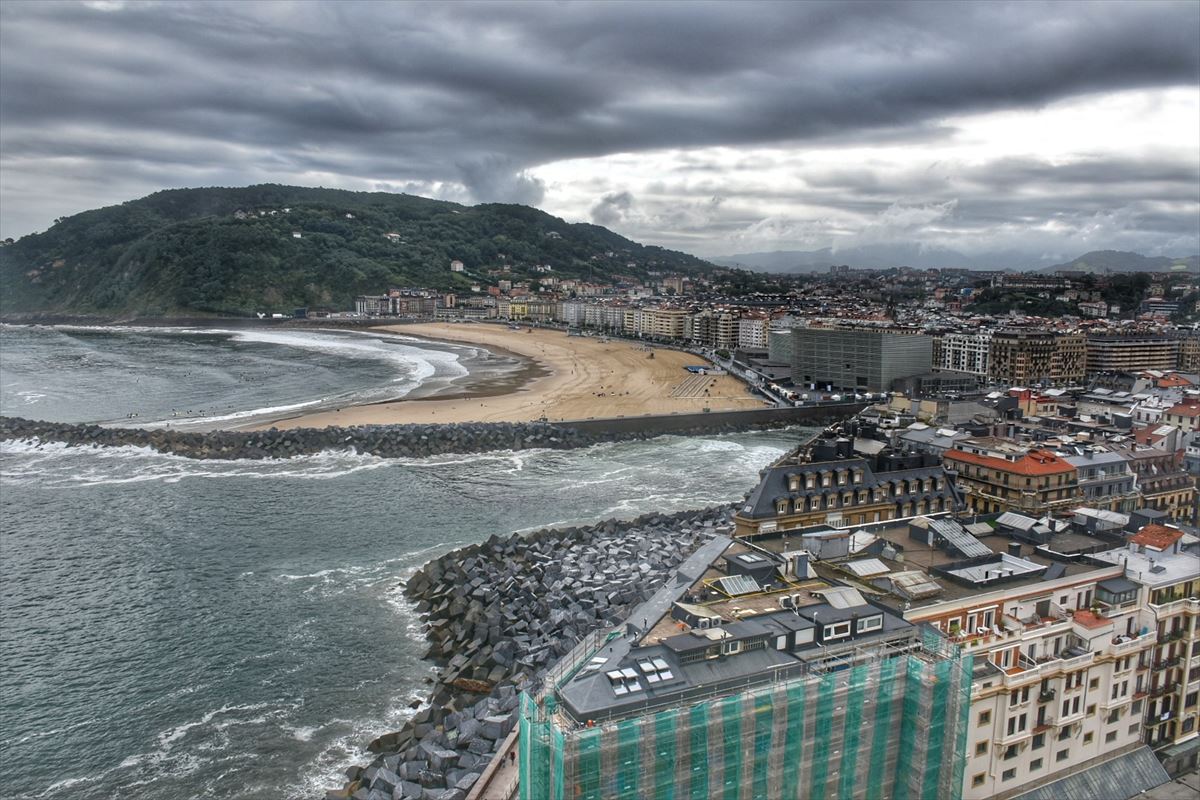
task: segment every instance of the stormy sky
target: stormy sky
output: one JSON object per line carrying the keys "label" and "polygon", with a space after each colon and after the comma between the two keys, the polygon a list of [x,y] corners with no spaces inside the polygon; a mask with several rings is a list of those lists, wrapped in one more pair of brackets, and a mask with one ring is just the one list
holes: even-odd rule
{"label": "stormy sky", "polygon": [[16,2],[0,4],[0,236],[19,236],[48,227],[53,218],[175,187],[276,183],[407,192],[469,203],[491,201],[529,203],[572,221],[594,221],[638,240],[710,256],[744,251],[903,244],[953,249],[981,259],[1008,252],[1042,263],[1105,247],[1179,256],[1200,252],[1200,2],[908,3],[366,3]]}

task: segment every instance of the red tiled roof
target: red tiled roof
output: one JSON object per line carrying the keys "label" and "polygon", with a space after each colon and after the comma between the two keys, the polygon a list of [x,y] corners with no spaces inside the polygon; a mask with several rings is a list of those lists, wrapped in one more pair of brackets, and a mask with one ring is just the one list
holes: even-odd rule
{"label": "red tiled roof", "polygon": [[1172,373],[1168,375],[1157,379],[1155,383],[1158,388],[1172,388],[1192,385],[1190,380],[1186,379],[1175,373]]}
{"label": "red tiled roof", "polygon": [[1153,523],[1142,527],[1130,540],[1131,542],[1158,550],[1165,550],[1181,538],[1182,531]]}
{"label": "red tiled roof", "polygon": [[1044,450],[1031,450],[1016,462],[1001,458],[980,455],[963,450],[951,449],[944,454],[944,458],[968,463],[1010,473],[1033,476],[1047,475],[1070,472],[1075,472],[1076,468],[1054,454]]}
{"label": "red tiled roof", "polygon": [[1200,404],[1196,403],[1180,403],[1168,409],[1166,413],[1187,417],[1195,417],[1200,416]]}
{"label": "red tiled roof", "polygon": [[1073,621],[1078,623],[1088,628],[1095,628],[1110,624],[1111,620],[1106,619],[1095,614],[1088,610],[1081,609],[1075,611],[1073,615]]}

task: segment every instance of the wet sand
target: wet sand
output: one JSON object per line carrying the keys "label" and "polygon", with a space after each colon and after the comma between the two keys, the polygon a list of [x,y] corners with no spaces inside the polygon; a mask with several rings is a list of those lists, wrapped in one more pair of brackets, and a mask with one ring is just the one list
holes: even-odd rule
{"label": "wet sand", "polygon": [[494,384],[479,394],[466,387],[452,397],[404,400],[352,407],[297,416],[260,424],[253,427],[318,427],[375,424],[528,421],[545,417],[551,421],[656,414],[761,408],[764,400],[751,394],[743,382],[729,375],[693,377],[684,366],[707,364],[701,357],[669,349],[651,348],[624,340],[602,341],[601,337],[571,337],[559,330],[523,328],[517,332],[500,325],[427,323],[379,327],[386,332],[428,339],[473,344],[506,351],[532,360],[542,369],[523,373],[507,386]]}

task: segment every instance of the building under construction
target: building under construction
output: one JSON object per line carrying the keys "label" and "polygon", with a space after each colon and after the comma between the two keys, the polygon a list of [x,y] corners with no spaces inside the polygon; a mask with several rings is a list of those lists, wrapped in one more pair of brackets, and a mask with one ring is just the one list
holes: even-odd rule
{"label": "building under construction", "polygon": [[811,572],[806,553],[788,554],[782,566],[740,543],[718,538],[685,562],[675,583],[662,589],[636,612],[626,629],[592,634],[556,665],[537,691],[523,695],[520,715],[521,799],[526,800],[674,800],[808,798],[959,798],[962,793],[972,662],[932,629],[915,627],[850,587],[830,585]]}

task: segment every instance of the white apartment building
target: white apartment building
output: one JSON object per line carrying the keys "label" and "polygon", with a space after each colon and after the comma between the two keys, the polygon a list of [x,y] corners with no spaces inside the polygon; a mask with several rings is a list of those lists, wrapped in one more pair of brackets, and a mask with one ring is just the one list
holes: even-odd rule
{"label": "white apartment building", "polygon": [[737,321],[738,337],[738,348],[761,350],[768,348],[768,337],[770,329],[770,319],[765,317],[743,317]]}
{"label": "white apartment building", "polygon": [[936,351],[937,357],[933,366],[939,369],[971,373],[985,378],[988,373],[991,337],[989,333],[972,334],[948,333],[940,337],[940,346]]}
{"label": "white apartment building", "polygon": [[[1055,579],[1017,584],[915,609],[904,616],[911,621],[926,621],[945,631],[976,659],[963,788],[963,800],[1012,796],[1075,771],[1096,757],[1136,748],[1141,742],[1145,698],[1137,693],[1149,685],[1149,654],[1156,640],[1154,631],[1142,633],[1136,587],[1123,577],[1124,568],[1076,565]],[[1091,610],[1103,596],[1114,601],[1098,613]]]}
{"label": "white apartment building", "polygon": [[1200,736],[1200,553],[1183,550],[1185,535],[1181,530],[1151,523],[1130,538],[1127,547],[1098,554],[1097,559],[1122,565],[1128,578],[1139,587],[1139,606],[1143,609],[1141,623],[1157,640],[1147,660],[1153,670],[1143,690],[1148,693],[1145,719],[1146,743],[1157,749],[1193,742]]}

